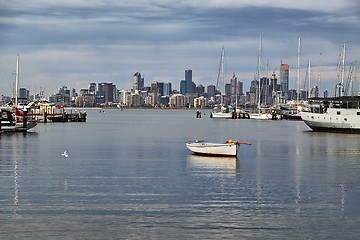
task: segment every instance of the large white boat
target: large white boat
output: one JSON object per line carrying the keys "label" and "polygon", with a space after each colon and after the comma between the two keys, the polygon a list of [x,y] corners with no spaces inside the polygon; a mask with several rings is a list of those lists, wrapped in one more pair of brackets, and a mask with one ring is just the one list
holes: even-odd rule
{"label": "large white boat", "polygon": [[360,133],[360,96],[339,96],[341,97],[323,98],[315,98],[309,99],[309,111],[301,111],[301,118],[312,130],[317,131],[335,132],[352,133]]}
{"label": "large white boat", "polygon": [[246,142],[239,142],[230,140],[225,143],[215,143],[202,140],[198,140],[194,141],[191,141],[186,143],[187,148],[193,152],[193,153],[203,155],[208,155],[229,156],[236,156],[238,151],[239,145],[242,144],[246,144],[250,145],[250,143]]}

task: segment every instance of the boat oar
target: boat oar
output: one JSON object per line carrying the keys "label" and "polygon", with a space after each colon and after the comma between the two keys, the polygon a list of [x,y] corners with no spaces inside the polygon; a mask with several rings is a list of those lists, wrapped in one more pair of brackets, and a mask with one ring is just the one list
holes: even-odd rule
{"label": "boat oar", "polygon": [[251,143],[249,142],[237,142],[238,145],[242,144],[247,145],[251,145]]}

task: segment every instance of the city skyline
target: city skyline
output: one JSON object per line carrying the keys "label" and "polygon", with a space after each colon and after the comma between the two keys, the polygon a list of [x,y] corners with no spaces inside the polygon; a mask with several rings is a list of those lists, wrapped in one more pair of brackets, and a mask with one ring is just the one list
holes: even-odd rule
{"label": "city skyline", "polygon": [[346,63],[357,61],[360,54],[360,40],[357,35],[360,28],[360,5],[356,0],[338,1],[318,1],[315,6],[312,1],[291,2],[275,1],[270,2],[262,0],[237,2],[231,0],[203,2],[189,0],[173,4],[169,1],[98,1],[94,2],[74,1],[51,2],[40,0],[30,0],[25,3],[18,1],[1,1],[0,21],[1,25],[0,52],[0,94],[11,93],[13,88],[16,53],[20,53],[20,86],[28,89],[33,92],[39,92],[40,88],[48,95],[52,94],[62,85],[73,86],[79,89],[92,82],[113,82],[120,88],[131,89],[132,75],[139,71],[147,81],[174,82],[177,89],[177,83],[184,79],[184,69],[193,69],[193,80],[196,84],[215,85],[218,71],[221,48],[225,46],[227,80],[235,72],[240,81],[244,82],[244,89],[248,89],[256,71],[259,35],[263,36],[263,51],[264,63],[268,62],[268,70],[270,74],[275,71],[279,77],[279,67],[281,62],[289,64],[289,88],[293,88],[296,77],[297,47],[298,38],[302,38],[301,65],[301,81],[305,78],[308,59],[312,61],[312,78],[315,79],[321,70],[321,82],[320,91],[331,90],[337,77],[337,66],[342,49],[342,42],[347,41]]}

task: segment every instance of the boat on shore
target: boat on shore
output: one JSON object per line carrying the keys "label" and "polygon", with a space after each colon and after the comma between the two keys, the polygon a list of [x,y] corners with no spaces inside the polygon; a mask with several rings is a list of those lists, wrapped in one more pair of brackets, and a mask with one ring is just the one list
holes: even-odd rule
{"label": "boat on shore", "polygon": [[309,99],[309,111],[301,111],[301,117],[304,122],[314,131],[332,132],[351,133],[360,133],[360,96],[339,96],[341,97],[323,98],[313,98]]}
{"label": "boat on shore", "polygon": [[202,140],[197,140],[195,141],[191,141],[186,143],[187,148],[195,154],[205,155],[220,156],[237,156],[239,146],[242,144],[252,145],[248,142],[241,142],[230,140],[225,143],[218,143],[210,142]]}

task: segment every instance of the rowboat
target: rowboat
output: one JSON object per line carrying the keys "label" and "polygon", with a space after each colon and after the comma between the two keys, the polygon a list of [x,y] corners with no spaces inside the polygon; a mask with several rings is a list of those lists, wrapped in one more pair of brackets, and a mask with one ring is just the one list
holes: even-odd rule
{"label": "rowboat", "polygon": [[245,142],[232,141],[231,139],[225,143],[217,143],[200,140],[191,141],[186,143],[187,148],[193,152],[195,154],[208,155],[229,156],[236,156],[238,151],[239,146],[240,144],[244,144],[251,145],[251,143]]}

